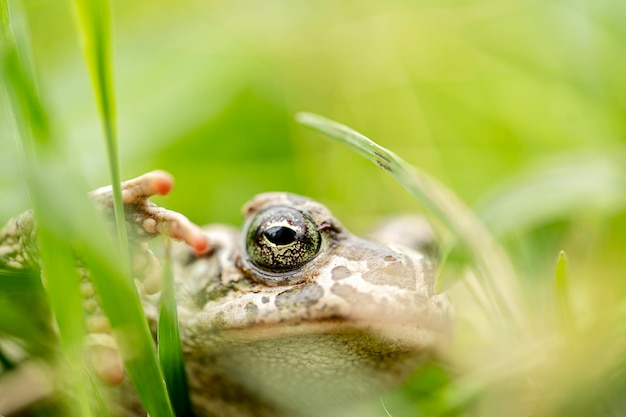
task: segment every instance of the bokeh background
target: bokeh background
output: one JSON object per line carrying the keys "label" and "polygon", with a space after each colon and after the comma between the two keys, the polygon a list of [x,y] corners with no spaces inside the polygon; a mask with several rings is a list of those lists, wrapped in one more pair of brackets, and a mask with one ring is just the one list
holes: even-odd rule
{"label": "bokeh background", "polygon": [[[353,127],[439,179],[473,207],[508,248],[522,279],[534,285],[550,276],[560,249],[565,249],[570,259],[572,278],[591,299],[580,297],[578,311],[592,312],[604,305],[620,305],[626,290],[624,253],[626,165],[626,2],[619,0],[456,0],[281,1],[117,0],[112,1],[114,29],[114,70],[118,115],[122,174],[126,179],[156,168],[171,171],[178,181],[173,194],[157,202],[182,212],[198,223],[219,222],[240,223],[240,206],[258,191],[281,190],[308,195],[326,203],[348,227],[362,233],[374,222],[391,213],[421,210],[417,203],[387,175],[352,152],[295,123],[295,112],[312,111]],[[24,3],[41,93],[50,110],[56,133],[64,139],[66,153],[84,177],[87,189],[109,183],[101,130],[70,2],[31,0]],[[0,116],[0,218],[1,222],[30,206],[17,161],[12,129],[4,112]]]}
{"label": "bokeh background", "polygon": [[[240,223],[239,207],[256,192],[283,190],[308,195],[327,203],[349,228],[362,232],[384,214],[419,210],[415,202],[389,177],[353,153],[296,124],[294,116],[297,111],[313,111],[353,127],[440,179],[469,204],[477,207],[497,234],[522,236],[528,257],[525,266],[545,265],[536,258],[552,261],[561,247],[603,266],[624,248],[614,232],[624,229],[622,218],[615,218],[623,209],[626,84],[626,4],[621,0],[325,1],[130,1],[112,1],[114,32],[114,73],[118,112],[122,177],[129,178],[158,167],[172,172],[178,181],[173,195],[157,202],[181,211],[197,223],[219,222]],[[56,133],[65,140],[69,160],[77,166],[91,189],[109,182],[101,130],[76,28],[72,2],[23,1],[42,94],[50,109]],[[3,114],[0,168],[1,221],[30,206],[10,138],[12,133]],[[577,221],[574,232],[568,233],[574,217]]]}
{"label": "bokeh background", "polygon": [[[296,111],[316,112],[352,126],[443,181],[469,203],[476,203],[501,182],[536,163],[565,152],[614,152],[624,139],[626,98],[625,3],[615,0],[521,1],[171,1],[113,1],[114,61],[123,177],[130,177],[156,167],[169,170],[179,179],[175,193],[166,201],[198,222],[238,220],[238,206],[257,191],[288,190],[335,202],[343,215],[359,218],[411,208],[410,200],[389,179],[350,152],[295,124]],[[24,1],[42,94],[51,108],[55,127],[92,187],[109,182],[99,123],[69,1]],[[2,142],[2,216],[26,206],[15,164],[10,143]],[[536,195],[536,205],[547,196]]]}

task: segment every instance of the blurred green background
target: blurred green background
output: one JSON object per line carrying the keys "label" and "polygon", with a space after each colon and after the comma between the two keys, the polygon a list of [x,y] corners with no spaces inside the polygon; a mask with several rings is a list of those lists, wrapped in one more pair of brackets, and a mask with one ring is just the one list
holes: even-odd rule
{"label": "blurred green background", "polygon": [[[313,111],[355,128],[441,180],[467,202],[478,207],[497,235],[513,236],[527,268],[536,268],[538,257],[552,265],[559,248],[566,248],[575,257],[589,257],[612,273],[623,266],[619,258],[603,256],[624,250],[618,231],[624,231],[624,140],[626,128],[626,3],[620,0],[340,1],[112,1],[114,30],[114,73],[118,107],[122,176],[126,179],[156,168],[169,170],[178,181],[173,194],[156,202],[181,211],[197,223],[219,222],[240,223],[239,207],[258,191],[283,190],[308,195],[328,204],[347,226],[360,233],[382,215],[420,209],[394,181],[355,154],[294,123],[295,112]],[[71,2],[35,0],[24,2],[41,92],[50,109],[56,133],[66,140],[66,152],[84,176],[88,190],[109,183],[104,147],[92,92],[77,35]],[[0,152],[0,221],[30,206],[16,159],[11,129],[2,113]]]}
{"label": "blurred green background", "polygon": [[[239,222],[239,206],[256,192],[285,189],[327,201],[358,230],[372,215],[414,209],[414,204],[391,180],[350,152],[295,124],[295,111],[313,111],[352,126],[442,180],[469,203],[477,202],[493,187],[521,169],[560,153],[573,151],[614,153],[624,140],[626,95],[625,2],[615,0],[561,1],[165,1],[113,1],[115,82],[118,104],[122,173],[125,179],[157,167],[171,171],[177,179],[177,188],[165,203],[200,223],[218,221]],[[108,183],[104,149],[92,94],[75,29],[71,3],[39,0],[25,2],[41,91],[52,110],[55,127],[92,188]],[[28,206],[10,141],[2,140],[1,169],[2,220]],[[535,195],[537,205],[547,196]],[[3,122],[3,137],[10,136]]]}
{"label": "blurred green background", "polygon": [[[348,150],[295,123],[295,112],[312,111],[353,127],[439,179],[473,207],[508,248],[537,315],[533,330],[541,333],[547,295],[535,291],[551,285],[558,250],[565,249],[570,259],[574,310],[582,327],[580,352],[554,353],[563,373],[547,367],[538,375],[576,399],[590,367],[567,368],[567,363],[592,363],[616,329],[604,319],[617,311],[624,318],[626,207],[626,3],[622,0],[562,0],[282,1],[112,0],[114,31],[114,73],[117,98],[122,176],[129,179],[151,169],[167,169],[178,180],[173,194],[156,202],[184,213],[196,223],[223,222],[240,223],[240,206],[259,191],[282,190],[308,195],[327,204],[347,227],[361,233],[386,214],[420,210],[414,200],[386,174]],[[84,177],[86,190],[110,183],[98,116],[80,46],[71,2],[28,0],[24,2],[41,94],[47,103],[57,135],[65,140],[65,152]],[[0,113],[0,223],[30,206],[5,111]],[[606,382],[623,381],[625,355],[620,352],[595,369],[602,377],[618,368]],[[508,407],[495,390],[492,410]],[[566,416],[577,401],[563,401]],[[621,346],[626,346],[626,331],[617,332]],[[605,390],[607,397],[621,391],[617,388]]]}

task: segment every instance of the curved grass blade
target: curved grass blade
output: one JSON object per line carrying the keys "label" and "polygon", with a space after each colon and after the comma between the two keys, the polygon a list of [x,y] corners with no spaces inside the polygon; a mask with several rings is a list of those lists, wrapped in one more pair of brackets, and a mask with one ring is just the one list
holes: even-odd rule
{"label": "curved grass blade", "polygon": [[128,245],[121,188],[121,180],[118,153],[118,142],[116,124],[116,113],[111,60],[111,20],[109,4],[107,0],[75,0],[80,30],[84,46],[85,57],[91,77],[92,85],[101,119],[107,152],[114,202],[114,207],[117,235],[122,259],[130,265]]}
{"label": "curved grass blade", "polygon": [[171,262],[170,243],[167,239],[164,243],[165,251],[162,262],[162,286],[158,327],[158,355],[164,375],[168,391],[175,413],[177,417],[193,417],[189,396],[189,392],[182,351],[178,322],[177,309],[174,290],[173,274]]}
{"label": "curved grass blade", "polygon": [[368,138],[348,127],[318,115],[307,113],[298,113],[296,119],[300,123],[324,134],[328,137],[349,147],[388,172],[457,238],[461,253],[467,253],[479,271],[479,275],[490,297],[492,311],[499,317],[511,317],[519,329],[523,329],[523,316],[517,294],[520,294],[513,269],[506,254],[476,217],[472,211],[449,190],[429,175],[411,166],[392,152],[380,146]]}

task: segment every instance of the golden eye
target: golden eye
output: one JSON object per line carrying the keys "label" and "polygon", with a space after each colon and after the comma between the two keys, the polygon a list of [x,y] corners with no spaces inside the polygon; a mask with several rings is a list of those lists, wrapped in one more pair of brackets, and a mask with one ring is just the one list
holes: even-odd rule
{"label": "golden eye", "polygon": [[254,217],[250,219],[244,231],[246,238],[246,250],[248,258],[253,265],[268,272],[279,273],[297,270],[314,258],[320,250],[322,239],[316,224],[310,216],[293,208],[285,206],[273,206],[258,212]]}

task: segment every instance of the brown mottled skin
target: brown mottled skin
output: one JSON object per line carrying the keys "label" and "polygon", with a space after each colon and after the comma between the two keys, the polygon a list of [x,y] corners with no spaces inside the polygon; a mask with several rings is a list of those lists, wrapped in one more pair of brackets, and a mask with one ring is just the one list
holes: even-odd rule
{"label": "brown mottled skin", "polygon": [[[177,213],[154,215],[156,209],[145,200],[157,190],[139,186],[142,191],[137,209],[133,210],[134,224],[142,224],[147,233],[162,232],[187,242],[174,247],[174,271],[182,342],[195,412],[200,417],[296,416],[329,415],[327,410],[379,393],[399,383],[424,360],[430,357],[448,339],[451,323],[449,304],[445,296],[434,293],[434,266],[431,259],[414,249],[388,242],[379,243],[354,236],[345,229],[324,206],[307,198],[285,193],[268,193],[257,196],[244,207],[245,222],[243,231],[223,225],[208,226],[201,231],[211,249],[204,252],[197,229]],[[147,317],[156,321],[158,294],[148,294],[139,286]],[[299,232],[308,233],[313,239],[300,249],[289,241]],[[306,226],[299,224],[280,210],[305,218]],[[125,182],[126,202],[136,201],[129,186]],[[270,264],[284,261],[288,271]],[[267,234],[250,230],[261,224]],[[255,253],[268,254],[264,261],[255,258]],[[271,220],[259,223],[257,216],[265,216]],[[102,192],[93,198],[107,201]],[[255,252],[257,244],[266,245]],[[4,242],[0,231],[0,249]]]}

